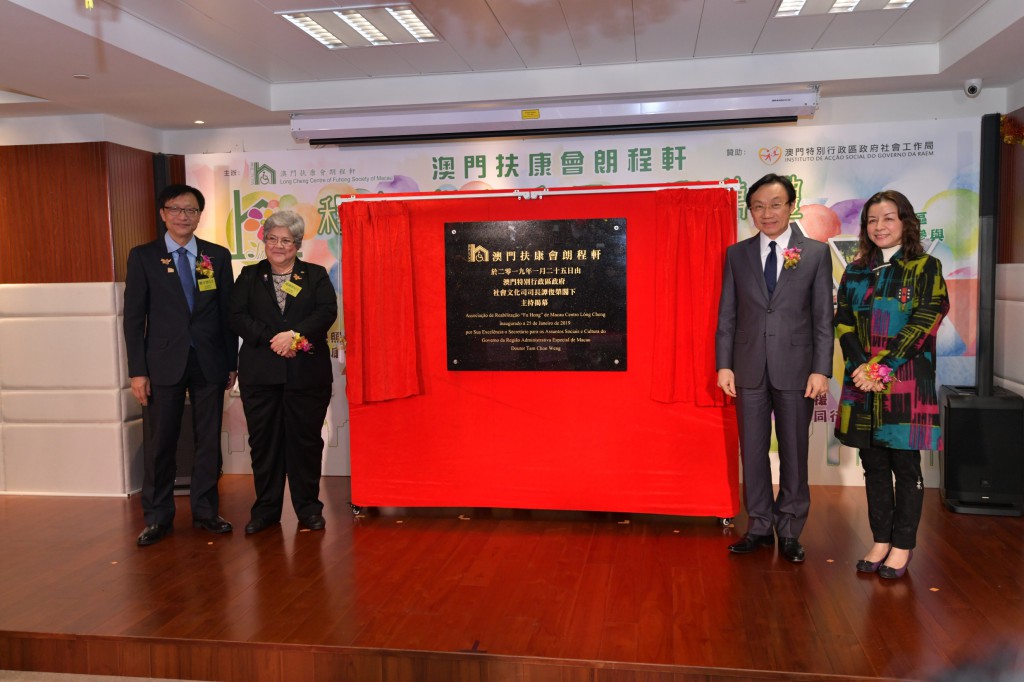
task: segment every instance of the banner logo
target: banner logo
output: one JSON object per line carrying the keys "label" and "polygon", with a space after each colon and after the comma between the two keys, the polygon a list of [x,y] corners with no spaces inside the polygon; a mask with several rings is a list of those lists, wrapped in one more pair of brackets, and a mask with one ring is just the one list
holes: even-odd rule
{"label": "banner logo", "polygon": [[781,159],[782,153],[782,149],[778,146],[773,146],[775,147],[767,148],[763,147],[758,150],[758,157],[765,165],[773,165]]}
{"label": "banner logo", "polygon": [[276,170],[269,165],[256,162],[252,162],[252,185],[273,185],[277,183]]}

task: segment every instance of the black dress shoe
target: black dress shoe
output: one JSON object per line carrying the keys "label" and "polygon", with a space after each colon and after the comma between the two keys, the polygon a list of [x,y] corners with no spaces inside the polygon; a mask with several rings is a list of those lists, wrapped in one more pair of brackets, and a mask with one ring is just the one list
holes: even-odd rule
{"label": "black dress shoe", "polygon": [[219,534],[224,533],[228,533],[232,531],[232,524],[219,515],[211,518],[201,518],[193,519],[193,527],[200,528],[209,532]]}
{"label": "black dress shoe", "polygon": [[145,527],[138,537],[137,542],[137,546],[146,546],[154,544],[158,542],[171,533],[173,529],[172,525],[153,524]]}
{"label": "black dress shoe", "polygon": [[760,547],[769,547],[773,546],[775,541],[773,535],[762,535],[747,533],[740,541],[729,546],[729,551],[738,554],[745,554],[753,552]]}
{"label": "black dress shoe", "polygon": [[805,557],[804,549],[796,538],[780,537],[780,553],[784,559],[793,563],[800,563],[804,561]]}
{"label": "black dress shoe", "polygon": [[267,518],[257,518],[255,519],[251,519],[244,529],[247,535],[258,533],[270,527],[279,523],[279,520]]}
{"label": "black dress shoe", "polygon": [[299,520],[300,524],[306,528],[313,531],[324,530],[326,523],[324,517],[319,514],[313,514],[304,517]]}

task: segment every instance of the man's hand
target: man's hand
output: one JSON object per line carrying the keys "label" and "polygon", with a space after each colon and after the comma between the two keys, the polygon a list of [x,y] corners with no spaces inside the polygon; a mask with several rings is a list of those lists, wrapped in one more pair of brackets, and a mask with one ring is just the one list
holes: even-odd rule
{"label": "man's hand", "polygon": [[148,376],[131,377],[131,390],[135,398],[139,401],[140,405],[144,406],[148,406],[148,399],[151,394],[150,381]]}
{"label": "man's hand", "polygon": [[230,391],[234,387],[237,377],[237,373],[238,372],[234,371],[229,372],[227,383],[225,390]]}
{"label": "man's hand", "polygon": [[724,368],[718,370],[718,377],[717,384],[727,396],[735,398],[737,396],[736,392],[734,372],[730,369]]}
{"label": "man's hand", "polygon": [[294,334],[290,331],[285,331],[279,333],[272,338],[270,342],[270,346],[273,351],[279,355],[286,357],[294,357],[294,351],[290,350],[294,339]]}
{"label": "man's hand", "polygon": [[824,374],[811,373],[808,378],[804,397],[814,399],[828,392],[828,379]]}

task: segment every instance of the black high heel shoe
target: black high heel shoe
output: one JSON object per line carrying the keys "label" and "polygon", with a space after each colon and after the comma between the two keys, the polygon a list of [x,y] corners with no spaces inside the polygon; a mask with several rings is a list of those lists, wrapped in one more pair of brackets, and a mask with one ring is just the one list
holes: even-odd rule
{"label": "black high heel shoe", "polygon": [[[885,556],[881,560],[874,562],[869,561],[865,559],[862,559],[857,562],[856,567],[857,572],[870,574],[878,571],[880,567],[888,557],[888,551]],[[891,544],[890,546],[890,552],[891,550]]]}
{"label": "black high heel shoe", "polygon": [[888,555],[882,559],[875,562],[871,562],[865,559],[859,560],[856,565],[856,571],[860,573],[876,573],[887,557]]}
{"label": "black high heel shoe", "polygon": [[913,555],[912,549],[909,553],[906,563],[900,569],[895,569],[889,566],[883,564],[878,569],[878,576],[885,579],[901,579],[906,572]]}

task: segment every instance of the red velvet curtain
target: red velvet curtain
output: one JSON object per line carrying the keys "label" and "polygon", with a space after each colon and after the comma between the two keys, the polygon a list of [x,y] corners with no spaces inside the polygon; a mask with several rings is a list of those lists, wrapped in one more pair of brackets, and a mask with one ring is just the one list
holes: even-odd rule
{"label": "red velvet curtain", "polygon": [[714,335],[726,248],[736,241],[736,202],[734,192],[722,189],[709,189],[700,191],[658,192],[656,196],[657,221],[655,226],[657,251],[655,291],[655,326],[651,399],[663,402],[688,402],[703,406],[723,405],[725,397],[716,384]]}
{"label": "red velvet curtain", "polygon": [[408,204],[404,202],[344,203],[340,211],[343,245],[343,276],[344,316],[346,335],[347,393],[350,404],[388,400],[420,394],[419,363],[415,332],[412,247]]}

